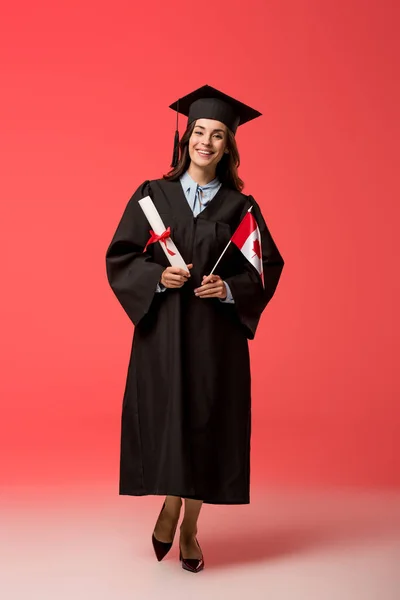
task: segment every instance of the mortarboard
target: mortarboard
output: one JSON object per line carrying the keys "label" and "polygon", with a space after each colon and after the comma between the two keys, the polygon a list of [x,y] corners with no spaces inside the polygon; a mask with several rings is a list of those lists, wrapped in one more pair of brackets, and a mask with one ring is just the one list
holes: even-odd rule
{"label": "mortarboard", "polygon": [[205,85],[174,102],[169,107],[177,112],[177,123],[174,142],[174,150],[173,154],[172,167],[175,167],[178,161],[179,145],[178,116],[180,113],[188,117],[188,125],[195,120],[202,118],[214,119],[224,123],[235,135],[237,127],[260,116],[261,113],[239,101],[208,85]]}

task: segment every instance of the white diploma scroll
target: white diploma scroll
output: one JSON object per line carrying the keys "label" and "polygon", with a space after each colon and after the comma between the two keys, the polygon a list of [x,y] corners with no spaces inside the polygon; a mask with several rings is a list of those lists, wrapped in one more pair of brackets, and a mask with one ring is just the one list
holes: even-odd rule
{"label": "white diploma scroll", "polygon": [[[152,200],[149,196],[147,196],[138,201],[154,233],[158,236],[160,236],[165,233],[166,228]],[[180,267],[186,271],[188,270],[187,265],[170,237],[167,237],[159,241],[160,245],[169,261],[172,266]]]}

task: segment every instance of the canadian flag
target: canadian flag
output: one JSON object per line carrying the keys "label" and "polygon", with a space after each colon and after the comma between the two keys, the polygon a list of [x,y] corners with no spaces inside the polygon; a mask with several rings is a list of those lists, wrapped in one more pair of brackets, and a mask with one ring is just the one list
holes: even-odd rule
{"label": "canadian flag", "polygon": [[251,212],[252,206],[242,220],[233,235],[231,240],[239,249],[245,257],[257,270],[264,285],[261,239],[261,235],[256,220]]}

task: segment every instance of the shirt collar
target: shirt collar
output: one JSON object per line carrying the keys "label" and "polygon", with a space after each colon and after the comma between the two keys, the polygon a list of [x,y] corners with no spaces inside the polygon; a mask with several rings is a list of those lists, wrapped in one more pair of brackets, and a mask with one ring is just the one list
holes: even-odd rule
{"label": "shirt collar", "polygon": [[[198,184],[192,179],[187,170],[181,177],[180,179],[183,186],[186,189],[193,187],[197,188]],[[205,185],[201,186],[198,186],[203,190],[209,190],[217,188],[220,184],[218,177],[215,177],[214,179]]]}

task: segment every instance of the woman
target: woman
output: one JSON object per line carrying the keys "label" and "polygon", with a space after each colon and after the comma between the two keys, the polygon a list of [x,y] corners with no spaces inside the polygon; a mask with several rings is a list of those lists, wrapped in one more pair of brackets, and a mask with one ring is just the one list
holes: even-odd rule
{"label": "woman", "polygon": [[[262,312],[275,292],[284,263],[254,199],[241,193],[243,183],[238,175],[239,156],[235,140],[237,126],[261,114],[207,85],[170,106],[188,117],[187,129],[174,153],[173,168],[163,179],[144,182],[130,199],[106,254],[107,275],[112,289],[135,326],[135,330],[123,402],[121,444],[120,493],[132,495],[162,495],[166,497],[153,532],[152,540],[157,559],[161,560],[171,547],[184,498],[185,507],[179,542],[182,567],[198,573],[205,565],[197,537],[197,522],[202,504],[244,504],[249,502],[250,441],[251,415],[248,339],[253,339]],[[260,229],[264,280],[236,246],[230,245],[213,275],[209,274],[250,206]],[[187,263],[187,270],[171,267],[159,243],[147,245],[150,227],[137,201],[147,195],[151,197],[166,227],[170,227],[171,237]]]}

